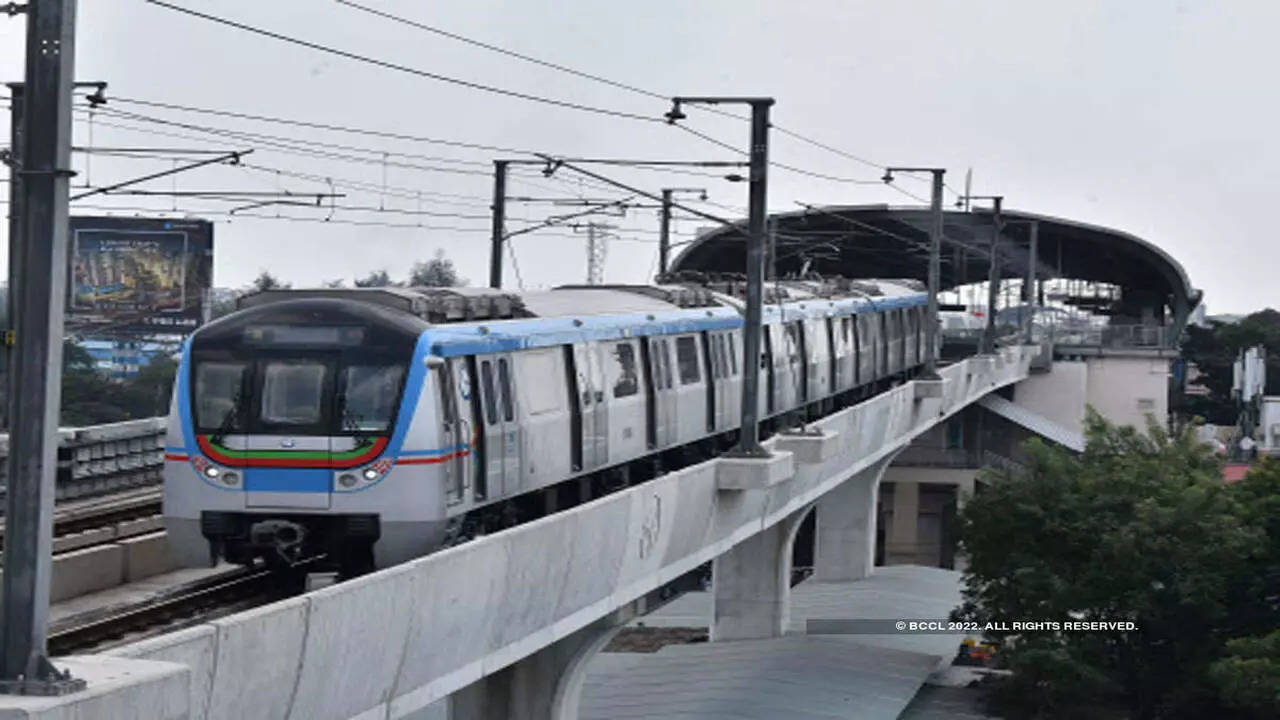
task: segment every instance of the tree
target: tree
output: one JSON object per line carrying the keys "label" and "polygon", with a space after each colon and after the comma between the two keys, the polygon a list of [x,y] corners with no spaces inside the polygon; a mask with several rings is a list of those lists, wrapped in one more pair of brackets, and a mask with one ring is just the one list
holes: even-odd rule
{"label": "tree", "polygon": [[384,287],[396,286],[397,284],[392,281],[387,271],[384,269],[372,272],[364,278],[354,280],[355,286],[359,288]]}
{"label": "tree", "polygon": [[1214,424],[1231,425],[1237,421],[1237,408],[1231,396],[1233,380],[1233,365],[1241,350],[1261,344],[1267,349],[1267,395],[1280,395],[1280,312],[1269,308],[1250,314],[1235,324],[1214,322],[1210,328],[1188,327],[1180,352],[1184,360],[1195,365],[1201,376],[1200,382],[1210,391],[1208,397],[1187,397],[1182,411],[1187,415],[1197,415]]}
{"label": "tree", "polygon": [[338,279],[329,280],[323,282],[323,287],[331,289],[339,289],[345,287],[345,281],[340,278]]}
{"label": "tree", "polygon": [[167,414],[177,366],[177,362],[165,354],[155,357],[133,377],[123,381],[115,381],[99,371],[94,360],[85,349],[68,339],[64,344],[64,354],[60,424],[69,427],[80,427]]}
{"label": "tree", "polygon": [[259,276],[250,284],[249,291],[264,291],[278,289],[288,289],[292,287],[290,283],[283,283],[268,271],[264,269],[260,271]]}
{"label": "tree", "polygon": [[408,283],[411,287],[456,287],[466,285],[467,281],[459,277],[452,261],[446,258],[443,250],[438,249],[431,261],[414,263]]}
{"label": "tree", "polygon": [[1227,487],[1209,447],[1196,441],[1190,428],[1172,437],[1152,420],[1145,435],[1133,428],[1112,426],[1091,410],[1086,421],[1087,447],[1078,457],[1034,440],[1027,445],[1028,471],[1016,475],[987,473],[989,485],[966,505],[959,518],[959,536],[970,563],[964,575],[964,601],[954,617],[975,622],[1098,620],[1134,622],[1134,631],[1078,632],[991,630],[987,634],[1002,644],[1001,654],[1014,674],[995,694],[1008,717],[1105,717],[1099,706],[1122,709],[1138,720],[1159,717],[1232,717],[1211,681],[1210,664],[1224,654],[1226,639],[1247,629],[1280,624],[1280,613],[1262,614],[1242,600],[1267,551],[1260,515],[1245,511],[1239,489]]}
{"label": "tree", "polygon": [[1261,637],[1233,639],[1227,643],[1227,656],[1213,664],[1210,669],[1210,677],[1219,690],[1226,705],[1259,720],[1267,718],[1280,718],[1280,629]]}

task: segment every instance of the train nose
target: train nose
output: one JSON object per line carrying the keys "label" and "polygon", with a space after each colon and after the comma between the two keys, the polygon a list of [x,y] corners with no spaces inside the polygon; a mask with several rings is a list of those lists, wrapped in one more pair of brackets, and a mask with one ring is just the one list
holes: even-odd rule
{"label": "train nose", "polygon": [[306,535],[306,529],[300,524],[284,520],[268,520],[253,524],[250,529],[250,536],[251,542],[255,547],[273,550],[279,557],[287,562],[293,562],[299,559]]}

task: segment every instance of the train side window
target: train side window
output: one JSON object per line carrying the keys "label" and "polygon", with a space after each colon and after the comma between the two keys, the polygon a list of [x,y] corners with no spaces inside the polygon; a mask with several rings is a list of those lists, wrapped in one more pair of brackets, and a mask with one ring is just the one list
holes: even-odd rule
{"label": "train side window", "polygon": [[700,379],[696,342],[692,337],[685,336],[676,339],[677,361],[682,385],[696,384]]}
{"label": "train side window", "polygon": [[723,335],[717,335],[718,357],[719,370],[721,378],[727,378],[730,376],[728,364],[728,353],[726,337]]}
{"label": "train side window", "polygon": [[664,338],[661,342],[661,361],[664,387],[670,390],[673,386],[673,380],[670,359],[670,348],[669,341]]}
{"label": "train side window", "polygon": [[512,397],[511,382],[507,358],[499,358],[498,363],[498,367],[499,383],[501,387],[504,420],[510,422],[514,420],[514,415]]}
{"label": "train side window", "polygon": [[622,398],[634,395],[638,392],[639,384],[638,368],[634,345],[630,342],[621,342],[616,344],[610,356],[615,361],[615,365],[612,369],[616,379],[613,386],[613,398]]}
{"label": "train side window", "polygon": [[655,391],[664,389],[665,387],[663,380],[663,364],[662,359],[663,353],[662,340],[651,340],[649,346],[649,357],[651,366],[652,380]]}
{"label": "train side window", "polygon": [[481,366],[481,370],[483,389],[483,396],[487,423],[491,425],[497,423],[497,410],[494,390],[493,375],[490,361],[482,361]]}
{"label": "train side window", "polygon": [[728,357],[731,376],[736,376],[738,371],[736,360],[735,337],[729,334],[726,338],[726,345],[728,352]]}
{"label": "train side window", "polygon": [[711,335],[708,346],[711,356],[711,372],[713,380],[723,377],[724,372],[721,366],[722,360],[721,338],[716,335]]}

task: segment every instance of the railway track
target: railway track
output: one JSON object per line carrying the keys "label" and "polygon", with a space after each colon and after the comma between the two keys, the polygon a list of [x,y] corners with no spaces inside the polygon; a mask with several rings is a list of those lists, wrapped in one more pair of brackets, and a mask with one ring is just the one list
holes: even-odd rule
{"label": "railway track", "polygon": [[[122,493],[117,495],[63,504],[55,508],[53,535],[55,542],[73,535],[88,533],[94,530],[157,516],[162,512],[162,491],[159,487]],[[0,517],[0,549],[4,547],[5,522]],[[110,539],[104,538],[104,542],[118,538],[113,534]]]}
{"label": "railway track", "polygon": [[171,589],[156,597],[140,603],[104,608],[68,618],[50,627],[48,645],[51,656],[97,652],[178,630],[295,595],[305,590],[305,568],[323,558],[310,558],[288,569],[242,568]]}

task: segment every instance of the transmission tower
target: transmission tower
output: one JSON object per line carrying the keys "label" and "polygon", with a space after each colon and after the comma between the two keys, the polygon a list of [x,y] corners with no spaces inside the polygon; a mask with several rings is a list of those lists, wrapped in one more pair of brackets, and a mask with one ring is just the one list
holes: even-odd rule
{"label": "transmission tower", "polygon": [[603,285],[604,268],[607,251],[608,231],[614,229],[614,226],[593,222],[586,224],[587,240],[587,285]]}

